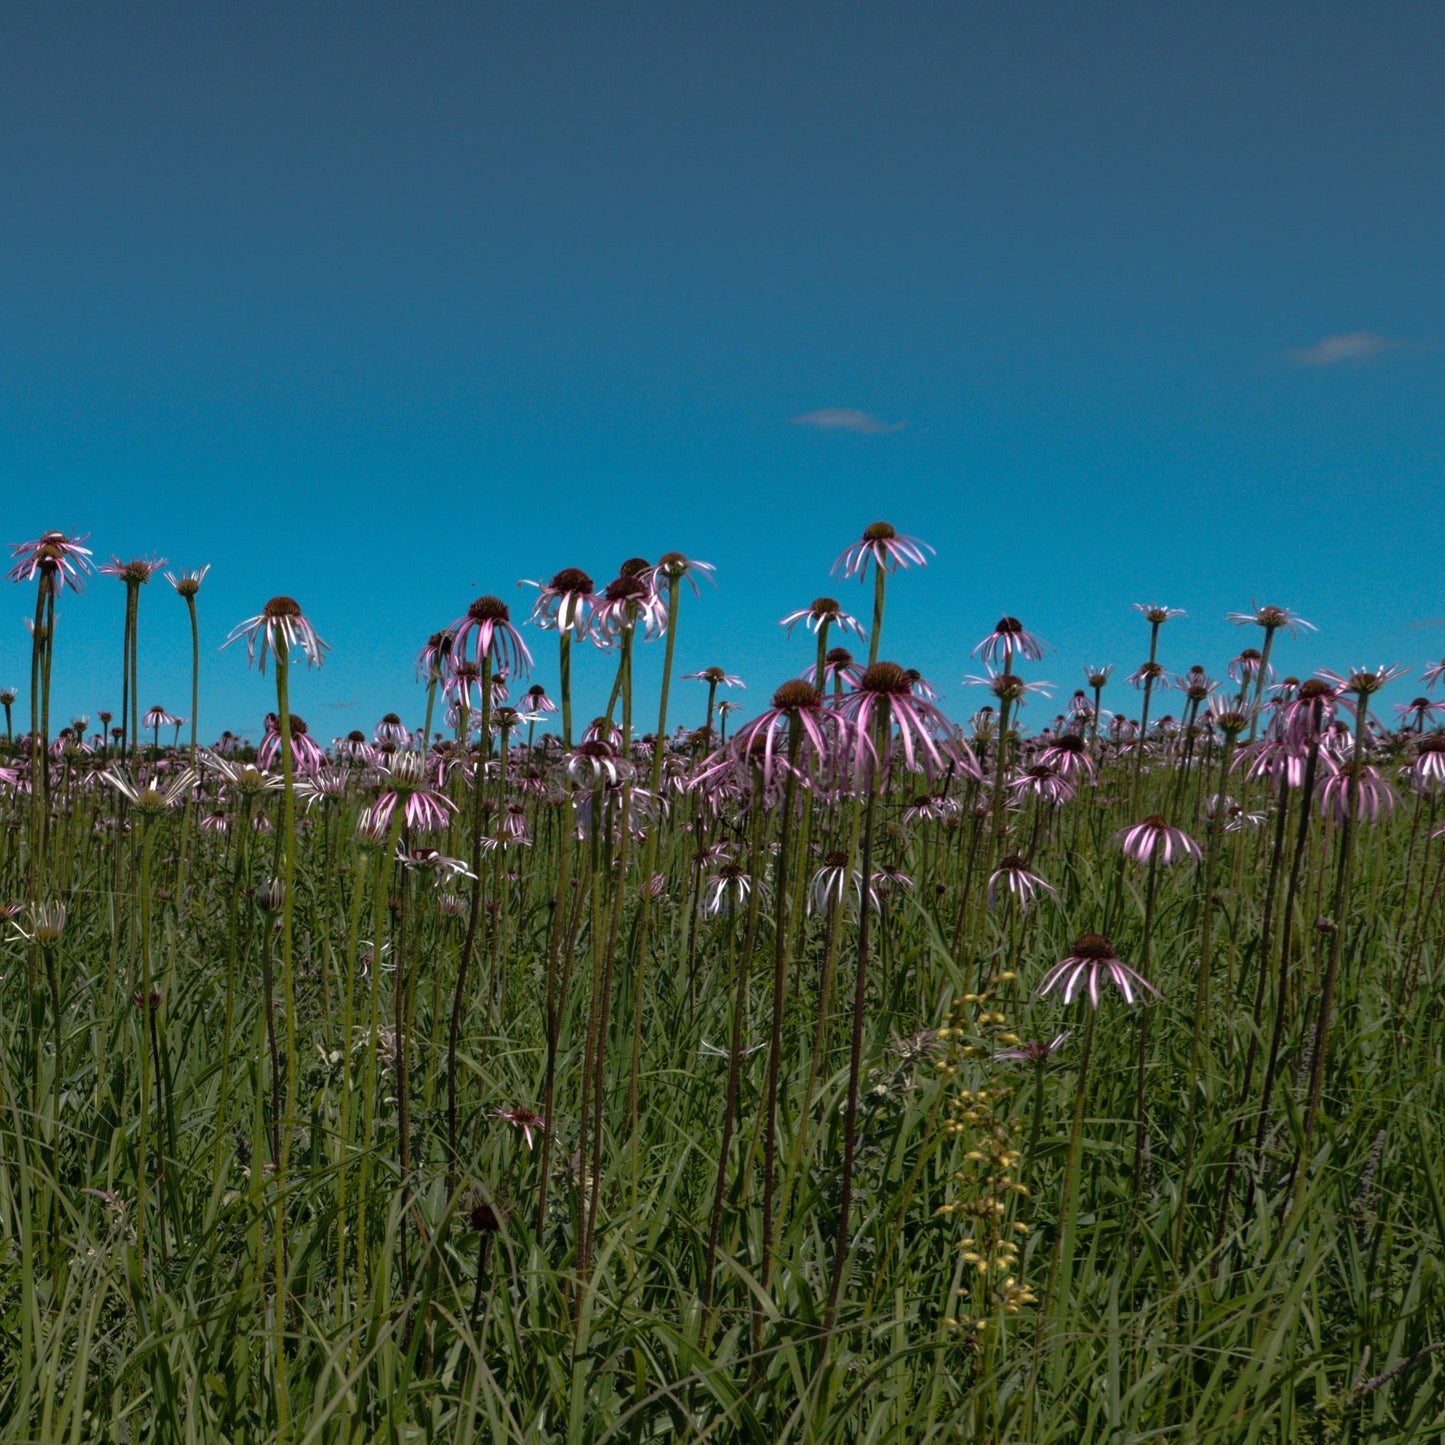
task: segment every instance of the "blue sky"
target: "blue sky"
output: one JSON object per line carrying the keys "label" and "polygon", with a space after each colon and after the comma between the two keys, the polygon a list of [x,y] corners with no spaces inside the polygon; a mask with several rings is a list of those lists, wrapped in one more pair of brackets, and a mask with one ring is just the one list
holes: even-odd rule
{"label": "blue sky", "polygon": [[[932,677],[959,718],[982,700],[961,686],[969,649],[1008,611],[1059,648],[1030,673],[1073,690],[1085,661],[1137,665],[1148,641],[1131,601],[1188,608],[1164,633],[1163,661],[1218,670],[1250,638],[1222,621],[1255,598],[1292,607],[1321,630],[1278,651],[1284,669],[1422,662],[1445,653],[1445,599],[1440,594],[1442,314],[1438,245],[1445,230],[1445,10],[1436,4],[999,5],[220,5],[9,6],[0,22],[0,518],[7,543],[56,527],[88,532],[99,557],[161,552],[177,567],[214,566],[203,590],[203,733],[256,728],[271,693],[220,640],[278,591],[298,597],[334,651],[293,700],[323,737],[422,705],[411,663],[417,646],[482,591],[528,606],[515,582],[577,564],[605,583],[623,558],[675,549],[717,564],[719,588],[683,608],[679,670],[717,663],[746,676],[750,707],[810,659],[806,639],[785,640],[776,619],[827,591],[834,556],[880,517],[936,546],[935,564],[892,585],[883,651]],[[101,577],[62,608],[54,692],[60,716],[117,702],[123,587]],[[159,578],[142,600],[141,705],[189,706],[186,609]],[[28,679],[27,596],[15,588],[0,633],[0,682]],[[610,673],[600,656],[578,666],[583,713],[601,704]],[[552,637],[534,635],[542,682],[556,679]]]}

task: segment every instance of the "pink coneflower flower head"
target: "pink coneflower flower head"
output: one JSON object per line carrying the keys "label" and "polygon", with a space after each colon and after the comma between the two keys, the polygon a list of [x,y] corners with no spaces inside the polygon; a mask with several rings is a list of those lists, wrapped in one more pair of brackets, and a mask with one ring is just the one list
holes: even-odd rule
{"label": "pink coneflower flower head", "polygon": [[1334,720],[1338,702],[1338,689],[1320,678],[1310,678],[1300,685],[1293,699],[1277,707],[1277,730],[1287,744],[1297,749],[1304,749],[1314,737],[1323,734]]}
{"label": "pink coneflower flower head", "polygon": [[1372,670],[1363,668],[1355,669],[1345,676],[1326,669],[1319,669],[1315,675],[1343,692],[1358,698],[1368,698],[1380,690],[1391,681],[1407,673],[1409,669],[1403,666],[1387,666],[1381,665]]}
{"label": "pink coneflower flower head", "polygon": [[1071,780],[1077,775],[1092,779],[1094,764],[1083,738],[1074,733],[1066,733],[1057,738],[1038,755],[1039,763],[1051,767],[1062,777]]}
{"label": "pink coneflower flower head", "polygon": [[[1258,649],[1246,648],[1228,664],[1228,674],[1232,680],[1243,686],[1256,680],[1259,676],[1263,661],[1263,655]],[[1274,668],[1269,666],[1265,680],[1270,683],[1274,677]]]}
{"label": "pink coneflower flower head", "polygon": [[411,734],[396,713],[390,711],[382,717],[375,727],[373,733],[373,741],[378,745],[385,743],[397,747],[407,747],[411,740]]}
{"label": "pink coneflower flower head", "polygon": [[1114,670],[1114,664],[1099,667],[1087,664],[1082,668],[1088,684],[1091,688],[1100,689],[1107,685]]}
{"label": "pink coneflower flower head", "polygon": [[1135,1002],[1135,989],[1146,991],[1160,997],[1159,992],[1138,973],[1118,959],[1111,941],[1102,935],[1090,933],[1078,938],[1068,956],[1052,966],[1041,981],[1035,997],[1043,997],[1062,986],[1062,998],[1066,1006],[1071,1003],[1075,994],[1086,990],[1092,1006],[1098,1008],[1101,982],[1112,982],[1131,1007]]}
{"label": "pink coneflower flower head", "polygon": [[799,733],[798,770],[802,778],[826,765],[835,746],[840,725],[837,715],[824,709],[822,694],[808,682],[798,679],[783,683],[774,691],[771,708],[739,729],[727,748],[712,758],[694,780],[694,785],[710,780],[744,760],[760,771],[764,788],[769,787],[786,770],[790,731],[795,727]]}
{"label": "pink coneflower flower head", "polygon": [[1115,835],[1126,857],[1137,863],[1144,864],[1155,860],[1167,866],[1183,858],[1201,859],[1202,851],[1200,845],[1181,829],[1170,826],[1162,816],[1155,814]]}
{"label": "pink coneflower flower head", "polygon": [[653,592],[641,575],[622,575],[607,585],[594,611],[593,634],[598,644],[605,647],[617,645],[624,631],[642,625],[644,637],[649,640],[659,639],[666,630],[667,610],[665,600]]}
{"label": "pink coneflower flower head", "polygon": [[8,581],[29,582],[40,576],[52,596],[58,597],[67,585],[75,592],[83,591],[84,575],[93,570],[92,551],[82,545],[89,535],[68,536],[62,531],[52,530],[33,541],[10,545],[11,555],[15,559],[7,575]]}
{"label": "pink coneflower flower head", "polygon": [[927,566],[925,552],[936,555],[934,548],[918,539],[899,534],[890,523],[879,521],[866,527],[859,541],[846,549],[833,563],[832,573],[845,579],[856,576],[863,580],[870,564],[887,573],[903,568]]}
{"label": "pink coneflower flower head", "polygon": [[[292,713],[289,717],[292,760],[297,771],[308,774],[318,771],[325,766],[326,760],[324,752],[310,735],[308,726],[302,716]],[[262,770],[274,767],[280,755],[281,739],[279,716],[273,712],[266,715],[263,739],[257,750],[257,761]]]}
{"label": "pink coneflower flower head", "polygon": [[1408,703],[1398,703],[1394,705],[1394,710],[1399,718],[1402,727],[1413,726],[1416,731],[1422,731],[1429,720],[1436,715],[1445,716],[1445,702],[1440,702],[1421,696]]}
{"label": "pink coneflower flower head", "polygon": [[680,552],[672,551],[663,554],[657,563],[641,575],[655,593],[665,593],[671,583],[686,580],[696,596],[701,596],[696,580],[700,575],[716,586],[713,574],[716,569],[712,564],[688,558]]}
{"label": "pink coneflower flower head", "polygon": [[695,680],[707,683],[711,686],[721,686],[741,688],[745,689],[745,684],[740,677],[725,673],[723,668],[712,666],[695,673],[683,675],[683,680]]}
{"label": "pink coneflower flower head", "polygon": [[704,911],[710,916],[734,912],[746,904],[751,893],[752,881],[746,868],[734,862],[724,862],[704,880],[706,895],[703,905]]}
{"label": "pink coneflower flower head", "polygon": [[1206,720],[1210,725],[1226,735],[1237,736],[1246,730],[1250,723],[1253,710],[1230,700],[1216,697],[1212,699],[1206,714]]}
{"label": "pink coneflower flower head", "polygon": [[1445,677],[1445,656],[1438,663],[1427,664],[1422,671],[1422,682],[1428,689],[1433,689],[1436,683]]}
{"label": "pink coneflower flower head", "polygon": [[268,651],[280,656],[284,647],[288,660],[293,649],[300,648],[309,666],[321,666],[324,653],[330,650],[328,645],[321,639],[295,599],[282,595],[268,601],[260,614],[243,622],[233,629],[222,646],[227,647],[244,638],[247,645],[248,666],[255,663],[259,644],[259,671],[264,675]]}
{"label": "pink coneflower flower head", "polygon": [[146,730],[154,731],[164,727],[172,727],[177,725],[179,720],[171,716],[164,708],[158,705],[150,708],[142,715],[142,723]]}
{"label": "pink coneflower flower head", "polygon": [[993,631],[971,650],[970,656],[979,656],[989,666],[1018,655],[1033,661],[1041,660],[1048,645],[1035,635],[1027,631],[1016,617],[1006,616],[999,619]]}
{"label": "pink coneflower flower head", "polygon": [[816,633],[826,624],[854,634],[861,639],[864,635],[863,628],[857,619],[844,611],[839,601],[830,597],[818,597],[809,606],[789,614],[780,621],[790,635],[797,623],[803,622],[809,631]]}
{"label": "pink coneflower flower head", "polygon": [[416,674],[418,681],[428,682],[445,676],[452,656],[454,637],[452,630],[448,628],[432,633],[416,656]]}
{"label": "pink coneflower flower head", "polygon": [[211,567],[209,563],[199,568],[184,572],[178,577],[168,570],[164,575],[180,597],[191,598],[197,595],[203,582]]}
{"label": "pink coneflower flower head", "polygon": [[1370,825],[1376,823],[1382,814],[1388,815],[1398,801],[1398,795],[1376,768],[1357,758],[1344,761],[1337,771],[1320,786],[1318,798],[1321,815],[1332,815],[1337,823],[1342,823],[1353,814]]}
{"label": "pink coneflower flower head", "polygon": [[453,658],[455,663],[466,662],[471,655],[479,666],[483,658],[489,658],[494,669],[499,669],[510,675],[526,676],[532,665],[532,657],[519,631],[511,622],[509,608],[499,597],[487,595],[474,600],[465,614],[451,625],[453,636]]}
{"label": "pink coneflower flower head", "polygon": [[532,1149],[534,1132],[545,1132],[549,1126],[546,1120],[524,1106],[518,1106],[511,1109],[495,1108],[492,1112],[492,1116],[504,1121],[521,1130],[528,1150]]}
{"label": "pink coneflower flower head", "polygon": [[1139,666],[1137,670],[1128,677],[1127,681],[1138,689],[1142,689],[1147,683],[1154,687],[1167,689],[1170,685],[1170,680],[1164,668],[1156,662],[1146,661]]}
{"label": "pink coneflower flower head", "polygon": [[1025,1062],[1040,1066],[1047,1062],[1060,1051],[1072,1035],[1072,1031],[1064,1031],[1057,1035],[1051,1041],[1037,1041],[1025,1042],[1017,1047],[997,1052],[991,1056],[994,1062],[1011,1061]]}
{"label": "pink coneflower flower head", "polygon": [[582,736],[582,742],[605,741],[616,753],[621,751],[623,740],[623,732],[619,725],[605,716],[598,716],[589,723]]}
{"label": "pink coneflower flower head", "polygon": [[849,687],[856,687],[863,671],[857,664],[852,653],[847,649],[839,647],[829,649],[825,656],[821,677],[816,675],[818,671],[816,664],[805,671],[804,677],[821,689],[831,688],[840,682]]}
{"label": "pink coneflower flower head", "polygon": [[1011,705],[1021,706],[1029,693],[1039,693],[1045,696],[1051,696],[1053,684],[1044,681],[1027,682],[1017,674],[1010,672],[995,672],[990,664],[985,676],[966,675],[963,680],[967,685],[987,686],[996,698]]}
{"label": "pink coneflower flower head", "polygon": [[1000,890],[1005,890],[1018,900],[1025,911],[1041,891],[1056,896],[1056,889],[1041,877],[1031,872],[1025,859],[1019,855],[1009,855],[1002,859],[988,881],[988,907],[995,908]]}
{"label": "pink coneflower flower head", "polygon": [[1152,626],[1159,626],[1173,618],[1187,615],[1184,609],[1166,607],[1151,602],[1146,604],[1132,603],[1132,609],[1143,615]]}
{"label": "pink coneflower flower head", "polygon": [[[849,868],[849,854],[841,850],[834,850],[825,854],[809,885],[807,909],[809,913],[824,913],[831,907],[840,907],[846,902],[855,913],[861,904],[863,885],[861,870]],[[879,902],[875,886],[870,882],[869,897],[871,906],[876,908]]]}
{"label": "pink coneflower flower head", "polygon": [[1056,806],[1072,800],[1075,791],[1072,785],[1052,767],[1040,761],[1009,778],[1007,788],[1014,798],[1020,800],[1031,798]]}
{"label": "pink coneflower flower head", "polygon": [[97,569],[100,574],[113,576],[132,586],[147,585],[158,570],[164,566],[167,559],[153,556],[133,558],[125,562],[112,554],[111,561]]}
{"label": "pink coneflower flower head", "polygon": [[878,661],[864,671],[855,690],[842,700],[839,711],[852,723],[852,749],[855,774],[861,778],[889,759],[878,757],[873,736],[878,718],[886,711],[890,734],[895,730],[906,768],[932,776],[947,763],[946,752],[938,744],[952,741],[952,728],[937,706],[914,694],[907,670],[892,661]]}
{"label": "pink coneflower flower head", "polygon": [[1285,608],[1271,605],[1260,606],[1251,600],[1251,611],[1226,614],[1226,620],[1237,625],[1257,625],[1266,630],[1267,634],[1282,629],[1297,637],[1301,631],[1317,631],[1316,627]]}
{"label": "pink coneflower flower head", "polygon": [[1416,753],[1407,770],[1413,784],[1422,793],[1435,792],[1445,789],[1445,733],[1434,733],[1420,739],[1416,748]]}
{"label": "pink coneflower flower head", "polygon": [[450,814],[456,812],[456,804],[444,795],[427,788],[425,760],[417,752],[402,750],[392,754],[382,769],[382,792],[371,808],[377,825],[385,829],[399,804],[402,808],[404,823],[414,831],[425,832],[442,830],[450,821]]}
{"label": "pink coneflower flower head", "polygon": [[632,765],[620,757],[616,748],[604,740],[594,739],[582,743],[568,755],[565,769],[574,782],[589,788],[601,782],[614,786],[633,776]]}
{"label": "pink coneflower flower head", "polygon": [[557,706],[547,697],[544,687],[540,684],[534,684],[529,688],[524,696],[524,708],[528,713],[538,716],[556,714]]}
{"label": "pink coneflower flower head", "polygon": [[538,587],[539,594],[532,608],[530,621],[541,628],[573,632],[579,639],[586,633],[592,608],[597,600],[593,578],[582,569],[569,567],[558,572],[546,583],[525,581],[518,584]]}

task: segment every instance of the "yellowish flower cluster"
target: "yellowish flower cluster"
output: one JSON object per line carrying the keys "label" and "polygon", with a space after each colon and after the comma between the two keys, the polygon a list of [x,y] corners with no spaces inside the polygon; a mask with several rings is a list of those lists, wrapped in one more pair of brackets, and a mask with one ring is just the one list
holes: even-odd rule
{"label": "yellowish flower cluster", "polygon": [[[962,1167],[952,1175],[958,1194],[935,1211],[942,1217],[960,1216],[972,1222],[972,1235],[959,1242],[960,1259],[973,1278],[956,1293],[969,1299],[970,1311],[944,1320],[949,1331],[977,1336],[988,1329],[992,1320],[1017,1314],[1037,1298],[1019,1278],[1019,1243],[1030,1227],[1015,1216],[1029,1189],[1017,1178],[1023,1155],[1013,1146],[1009,1116],[1012,1087],[986,1083],[976,1091],[961,1087],[947,1102],[948,1117],[942,1127],[946,1135],[970,1146],[962,1153]],[[950,1046],[949,1056],[938,1065],[947,1077],[957,1077],[961,1061],[990,1058],[998,1045],[1013,1046],[1018,1040],[1007,1027],[1007,1018],[984,993],[962,995],[947,1026],[938,1036]],[[1003,974],[997,982],[1007,986],[1012,976]]]}

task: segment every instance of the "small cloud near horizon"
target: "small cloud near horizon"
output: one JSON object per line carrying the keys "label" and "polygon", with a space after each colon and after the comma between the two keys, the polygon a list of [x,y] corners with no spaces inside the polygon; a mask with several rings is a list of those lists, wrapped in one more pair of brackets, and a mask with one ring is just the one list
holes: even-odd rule
{"label": "small cloud near horizon", "polygon": [[862,434],[880,434],[901,430],[905,423],[889,424],[862,410],[850,408],[824,408],[792,417],[791,424],[820,430],[835,431],[846,431]]}
{"label": "small cloud near horizon", "polygon": [[1409,343],[1379,334],[1361,331],[1327,336],[1306,347],[1289,350],[1284,354],[1296,367],[1315,368],[1329,367],[1345,363],[1360,364],[1378,359],[1388,353],[1409,348]]}

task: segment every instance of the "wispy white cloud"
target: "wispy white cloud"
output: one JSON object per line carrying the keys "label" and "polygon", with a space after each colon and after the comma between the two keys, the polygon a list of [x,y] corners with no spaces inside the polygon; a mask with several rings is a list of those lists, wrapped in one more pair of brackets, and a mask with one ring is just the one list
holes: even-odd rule
{"label": "wispy white cloud", "polygon": [[885,423],[868,412],[851,408],[823,408],[791,418],[792,424],[826,431],[846,431],[863,434],[879,434],[900,430],[905,423]]}
{"label": "wispy white cloud", "polygon": [[1426,628],[1445,627],[1445,616],[1440,618],[1424,619],[1411,622],[1407,625],[1411,628]]}
{"label": "wispy white cloud", "polygon": [[1368,332],[1352,332],[1326,336],[1309,346],[1288,351],[1285,356],[1296,366],[1312,368],[1328,367],[1343,364],[1359,364],[1375,360],[1388,353],[1406,348],[1408,343],[1379,334]]}

